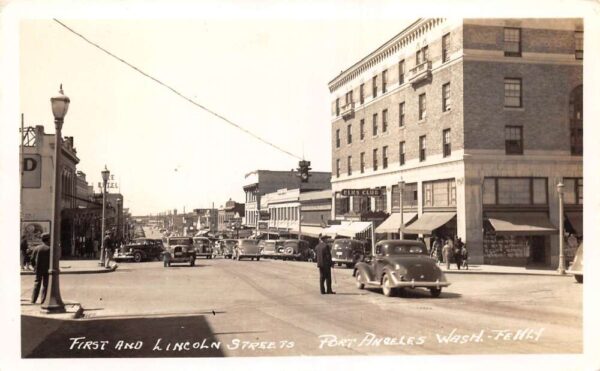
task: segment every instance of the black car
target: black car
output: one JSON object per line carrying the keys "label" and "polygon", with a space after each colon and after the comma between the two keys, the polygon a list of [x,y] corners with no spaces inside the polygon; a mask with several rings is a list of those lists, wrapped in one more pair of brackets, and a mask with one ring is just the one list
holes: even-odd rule
{"label": "black car", "polygon": [[146,238],[138,238],[131,242],[118,249],[113,257],[114,260],[119,261],[130,260],[136,262],[140,262],[144,260],[161,259],[161,255],[163,251],[163,245],[161,240],[150,239]]}
{"label": "black car", "polygon": [[335,239],[332,244],[332,261],[340,267],[343,263],[349,268],[353,267],[364,258],[367,244],[363,241],[352,239]]}
{"label": "black car", "polygon": [[315,255],[312,249],[310,249],[308,242],[303,240],[285,240],[283,243],[283,254],[280,256],[285,260],[292,260],[311,261],[315,261]]}

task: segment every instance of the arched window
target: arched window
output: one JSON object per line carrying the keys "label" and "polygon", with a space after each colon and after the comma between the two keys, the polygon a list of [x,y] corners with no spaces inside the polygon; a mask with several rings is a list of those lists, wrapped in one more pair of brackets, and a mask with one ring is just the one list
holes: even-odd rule
{"label": "arched window", "polygon": [[583,89],[582,84],[573,89],[570,95],[569,106],[570,133],[571,153],[573,155],[583,155]]}

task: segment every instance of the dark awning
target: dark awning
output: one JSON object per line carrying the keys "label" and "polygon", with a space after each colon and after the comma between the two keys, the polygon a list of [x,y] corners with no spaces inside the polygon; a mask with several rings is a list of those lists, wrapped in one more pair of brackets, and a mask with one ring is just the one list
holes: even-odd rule
{"label": "dark awning", "polygon": [[[400,226],[401,220],[401,213],[392,213],[385,221],[376,228],[375,233],[399,233]],[[411,212],[403,212],[403,223],[405,226],[411,222],[417,215],[417,213]]]}
{"label": "dark awning", "polygon": [[566,216],[575,232],[578,236],[583,236],[583,212],[581,211],[578,211],[574,212],[566,212]]}
{"label": "dark awning", "polygon": [[558,231],[551,223],[546,213],[540,212],[488,212],[487,216],[490,223],[494,229],[496,234],[501,235],[548,235],[558,233]]}
{"label": "dark awning", "polygon": [[431,235],[435,229],[440,227],[450,221],[456,214],[456,212],[428,212],[422,214],[417,220],[405,228],[404,233],[411,234],[418,234]]}

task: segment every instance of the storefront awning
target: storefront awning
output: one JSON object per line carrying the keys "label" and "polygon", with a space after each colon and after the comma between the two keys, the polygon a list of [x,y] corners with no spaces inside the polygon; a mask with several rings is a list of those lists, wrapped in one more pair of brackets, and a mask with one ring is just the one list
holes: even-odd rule
{"label": "storefront awning", "polygon": [[[385,221],[376,228],[375,233],[398,233],[401,225],[401,213],[392,213]],[[403,222],[405,226],[411,222],[417,215],[417,213],[407,212],[403,212]]]}
{"label": "storefront awning", "polygon": [[496,234],[501,235],[548,235],[558,233],[558,231],[551,223],[546,213],[540,212],[488,212],[487,216],[490,223],[494,229]]}
{"label": "storefront awning", "polygon": [[337,235],[337,231],[340,229],[341,225],[331,225],[323,229],[322,232],[323,237],[324,236],[328,236],[332,237],[336,235]]}
{"label": "storefront awning", "polygon": [[365,232],[367,229],[371,228],[372,222],[367,222],[358,221],[354,222],[343,223],[337,231],[338,235],[350,237],[354,237],[358,234]]}
{"label": "storefront awning", "polygon": [[583,214],[582,210],[577,212],[566,212],[567,219],[568,219],[571,226],[575,231],[575,234],[579,236],[583,236]]}
{"label": "storefront awning", "polygon": [[[301,229],[301,234],[305,236],[313,237],[317,237],[321,234],[322,234],[324,228],[315,226],[307,226],[303,225]],[[293,233],[299,233],[299,231],[294,229]]]}
{"label": "storefront awning", "polygon": [[428,212],[422,214],[417,220],[405,228],[404,233],[411,234],[418,234],[431,235],[435,229],[440,227],[450,221],[457,214],[454,212]]}

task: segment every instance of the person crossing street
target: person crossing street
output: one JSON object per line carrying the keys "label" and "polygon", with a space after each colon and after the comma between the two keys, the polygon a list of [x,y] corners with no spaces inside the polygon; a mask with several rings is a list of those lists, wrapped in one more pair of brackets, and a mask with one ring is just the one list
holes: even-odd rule
{"label": "person crossing street", "polygon": [[321,294],[336,294],[332,289],[331,278],[331,268],[333,265],[330,246],[324,242],[321,235],[319,235],[319,242],[315,249],[316,251],[317,265],[319,269],[319,278],[320,290]]}

